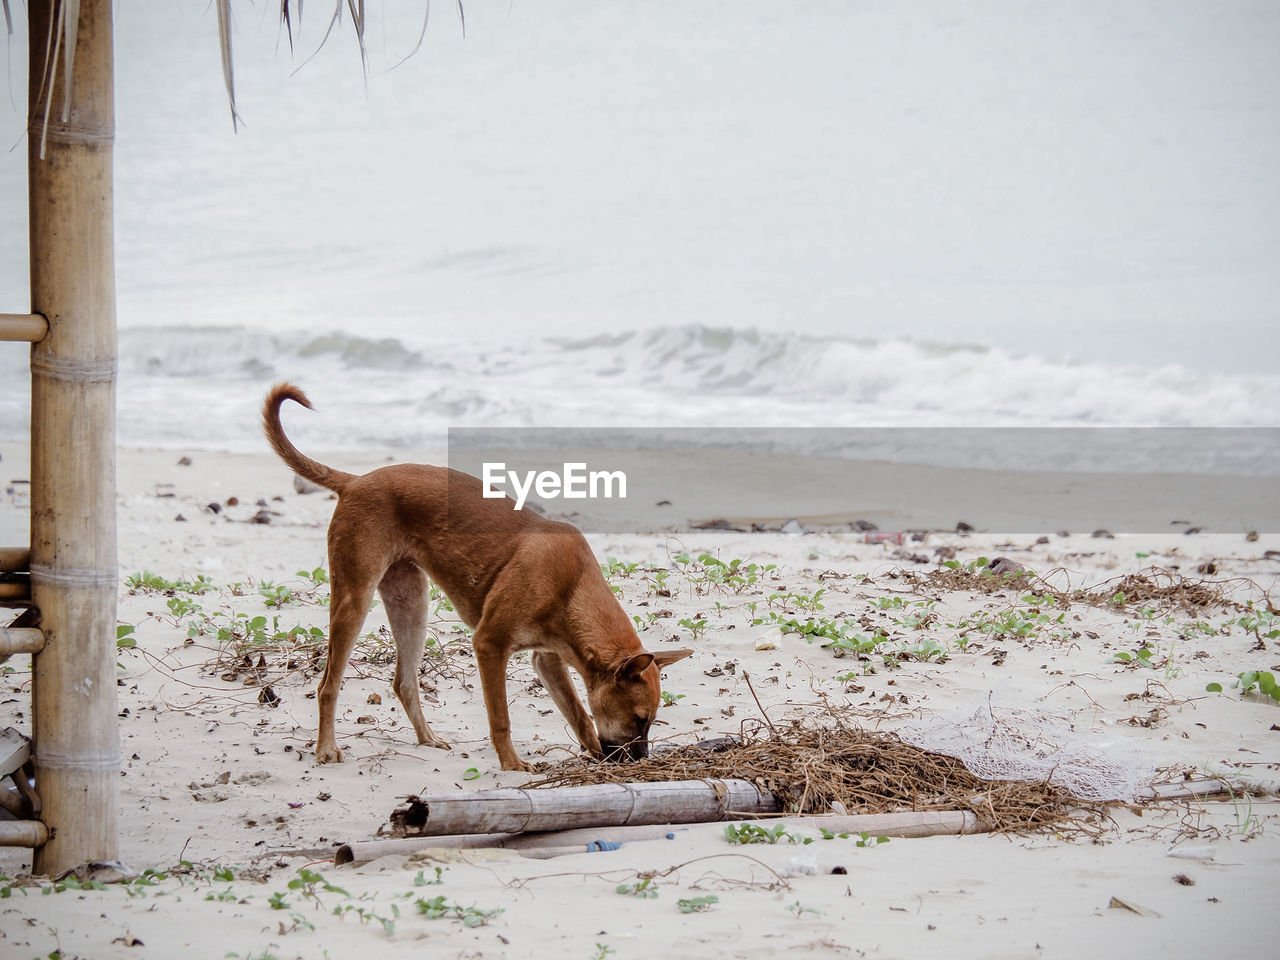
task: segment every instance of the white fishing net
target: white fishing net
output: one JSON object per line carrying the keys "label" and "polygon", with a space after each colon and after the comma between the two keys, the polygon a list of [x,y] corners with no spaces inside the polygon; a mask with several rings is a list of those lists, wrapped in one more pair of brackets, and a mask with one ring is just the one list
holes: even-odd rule
{"label": "white fishing net", "polygon": [[925,750],[959,758],[970,771],[984,779],[1048,782],[1066,789],[1082,800],[1134,802],[1152,782],[1157,766],[1139,745],[1118,735],[1108,736],[1077,729],[1077,721],[1068,714],[1038,709],[996,705],[991,694],[975,707],[946,716],[936,715],[915,721],[896,731],[903,740]]}

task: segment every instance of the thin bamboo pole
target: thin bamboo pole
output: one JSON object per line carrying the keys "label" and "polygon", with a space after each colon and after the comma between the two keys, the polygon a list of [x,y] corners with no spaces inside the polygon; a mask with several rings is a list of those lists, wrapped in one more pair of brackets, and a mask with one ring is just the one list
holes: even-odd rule
{"label": "thin bamboo pole", "polygon": [[25,607],[31,605],[31,587],[29,582],[25,580],[4,581],[0,580],[0,606]]}
{"label": "thin bamboo pole", "polygon": [[0,573],[25,571],[29,570],[30,558],[30,551],[28,547],[0,547]]}
{"label": "thin bamboo pole", "polygon": [[[334,865],[364,863],[388,855],[409,855],[428,849],[505,848],[520,851],[544,851],[536,856],[590,852],[613,849],[617,845],[669,837],[678,838],[696,827],[704,827],[705,822],[643,826],[612,826],[519,834],[471,834],[352,842],[338,847],[334,853]],[[945,835],[965,835],[987,832],[992,828],[971,811],[912,811],[899,813],[789,818],[769,821],[771,825],[784,824],[789,830],[802,832],[822,827],[837,833],[866,833],[901,838],[918,838]],[[726,825],[718,823],[714,829],[721,830]]]}
{"label": "thin bamboo pole", "polygon": [[33,848],[39,849],[46,844],[49,838],[49,832],[44,823],[37,820],[29,821],[0,821],[0,846],[9,846]]}
{"label": "thin bamboo pole", "polygon": [[9,656],[16,654],[31,654],[40,652],[45,644],[44,632],[40,628],[25,627],[0,628],[0,663]]}
{"label": "thin bamboo pole", "polygon": [[44,316],[37,314],[0,314],[0,341],[38,342],[48,333],[48,323]]}
{"label": "thin bamboo pole", "polygon": [[392,832],[404,837],[482,833],[514,833],[588,827],[719,821],[747,815],[778,812],[779,802],[747,780],[729,779],[570,786],[535,790],[503,789],[412,798],[391,814]]}
{"label": "thin bamboo pole", "polygon": [[40,612],[47,645],[33,660],[33,725],[36,783],[50,837],[34,854],[34,873],[55,874],[85,861],[118,858],[117,785],[120,755],[115,686],[114,636],[116,608],[115,450],[114,428],[116,345],[112,210],[113,70],[111,0],[80,0],[78,18],[64,33],[75,49],[63,47],[55,58],[46,46],[49,37],[58,38],[60,7],[71,18],[77,6],[56,0],[30,0],[28,144],[31,308],[48,319],[48,336],[32,346],[31,527],[32,600]]}

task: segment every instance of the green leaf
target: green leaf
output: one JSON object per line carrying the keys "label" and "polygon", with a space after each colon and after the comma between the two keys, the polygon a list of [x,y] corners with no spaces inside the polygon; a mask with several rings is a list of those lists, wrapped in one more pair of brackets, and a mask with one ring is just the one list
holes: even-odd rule
{"label": "green leaf", "polygon": [[1211,682],[1205,686],[1205,691],[1210,692],[1220,693],[1224,690],[1221,684],[1217,682]]}

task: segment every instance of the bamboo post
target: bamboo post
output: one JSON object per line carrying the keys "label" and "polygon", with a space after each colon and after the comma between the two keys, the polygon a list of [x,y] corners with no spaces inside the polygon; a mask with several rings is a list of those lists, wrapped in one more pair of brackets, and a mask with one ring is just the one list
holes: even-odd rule
{"label": "bamboo post", "polygon": [[112,205],[113,71],[111,0],[29,0],[28,152],[32,313],[48,318],[48,334],[32,346],[31,525],[31,591],[47,643],[33,659],[33,740],[36,780],[49,841],[36,849],[33,871],[52,875],[85,861],[118,858],[117,780],[120,762],[115,683],[116,554],[114,429],[116,346]]}

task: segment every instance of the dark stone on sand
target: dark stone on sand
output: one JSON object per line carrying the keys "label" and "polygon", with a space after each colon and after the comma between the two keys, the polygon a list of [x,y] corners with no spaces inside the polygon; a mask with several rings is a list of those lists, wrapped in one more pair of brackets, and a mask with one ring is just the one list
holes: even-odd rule
{"label": "dark stone on sand", "polygon": [[1114,535],[1106,529],[1099,529],[1094,531],[1091,535],[1093,538],[1110,539],[1114,539]]}
{"label": "dark stone on sand", "polygon": [[1206,575],[1213,575],[1218,571],[1215,563],[1211,561],[1207,561],[1197,566],[1197,572]]}
{"label": "dark stone on sand", "polygon": [[965,534],[973,532],[975,529],[973,525],[964,521],[959,521],[955,527],[955,532],[961,534]]}
{"label": "dark stone on sand", "polygon": [[216,502],[209,502],[204,508],[205,511],[216,515],[222,513],[222,508],[220,504]]}
{"label": "dark stone on sand", "polygon": [[954,559],[956,552],[955,548],[948,545],[943,545],[935,549],[934,554],[941,560],[947,560]]}
{"label": "dark stone on sand", "polygon": [[1246,533],[1245,538],[1247,542],[1257,542],[1259,538],[1259,533],[1255,530],[1251,530]]}
{"label": "dark stone on sand", "polygon": [[672,506],[672,501],[665,499],[656,502],[654,506],[663,507],[667,507]]}
{"label": "dark stone on sand", "polygon": [[178,514],[174,517],[175,522],[186,522],[186,518],[182,514]]}
{"label": "dark stone on sand", "polygon": [[1038,545],[1050,544],[1050,538],[1047,536],[1039,536],[1035,542]]}
{"label": "dark stone on sand", "polygon": [[257,524],[267,524],[271,523],[271,516],[270,511],[264,508],[260,510],[251,518],[250,522]]}
{"label": "dark stone on sand", "polygon": [[1001,556],[996,558],[989,563],[988,568],[988,572],[998,575],[1020,574],[1026,572],[1026,568],[1020,564],[1006,557]]}
{"label": "dark stone on sand", "polygon": [[232,496],[225,501],[227,506],[237,506],[239,503],[238,497]]}
{"label": "dark stone on sand", "polygon": [[188,456],[183,455],[177,462],[177,465],[184,466],[192,466],[192,459]]}
{"label": "dark stone on sand", "polygon": [[1194,526],[1188,528],[1184,531],[1184,535],[1190,535],[1197,534],[1203,532],[1203,528]]}
{"label": "dark stone on sand", "polygon": [[739,532],[746,532],[744,528],[738,527],[726,518],[721,517],[705,521],[690,523],[691,529],[702,530],[717,530]]}
{"label": "dark stone on sand", "polygon": [[1061,529],[1055,532],[1058,537],[1065,538],[1070,537],[1070,532],[1064,529]]}
{"label": "dark stone on sand", "polygon": [[863,519],[856,519],[849,522],[852,530],[859,532],[878,531],[879,527],[873,522]]}

